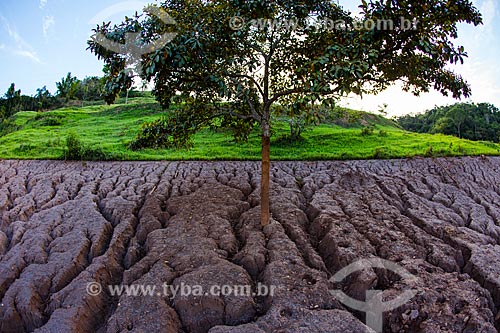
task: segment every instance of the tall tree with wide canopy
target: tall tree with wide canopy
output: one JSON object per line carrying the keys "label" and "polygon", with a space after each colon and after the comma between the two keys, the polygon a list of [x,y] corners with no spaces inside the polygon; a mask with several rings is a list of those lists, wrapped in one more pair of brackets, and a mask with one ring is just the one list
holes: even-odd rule
{"label": "tall tree with wide canopy", "polygon": [[[176,21],[176,25],[167,25],[159,18],[148,14],[127,18],[123,23],[113,26],[109,23],[98,26],[95,31],[114,41],[124,43],[130,39],[129,33],[138,33],[138,40],[146,44],[161,38],[162,34],[176,32],[176,37],[164,47],[142,56],[139,64],[141,79],[153,82],[155,97],[166,108],[174,97],[181,95],[184,101],[180,115],[171,124],[171,135],[180,140],[187,140],[190,134],[215,118],[224,119],[220,124],[227,124],[249,130],[251,124],[259,124],[262,131],[261,219],[264,226],[269,223],[269,194],[271,115],[277,106],[293,109],[300,113],[312,113],[318,105],[328,106],[340,96],[352,93],[359,95],[379,92],[394,82],[402,82],[403,88],[416,94],[434,89],[457,98],[470,95],[470,88],[462,77],[451,71],[448,65],[463,61],[466,54],[463,48],[452,43],[457,36],[457,23],[465,22],[477,25],[481,23],[481,15],[469,0],[397,0],[361,1],[358,15],[351,14],[334,1],[306,0],[231,0],[227,1],[181,0],[162,1],[160,7]],[[102,47],[97,39],[91,39],[88,46],[110,69],[107,76],[108,100],[112,100],[127,81],[127,57]],[[175,135],[180,131],[189,135]]]}

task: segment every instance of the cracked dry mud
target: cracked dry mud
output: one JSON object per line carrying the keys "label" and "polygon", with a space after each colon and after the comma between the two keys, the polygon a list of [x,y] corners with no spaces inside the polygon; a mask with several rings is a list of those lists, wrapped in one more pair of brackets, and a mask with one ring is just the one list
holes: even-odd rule
{"label": "cracked dry mud", "polygon": [[[500,158],[463,158],[459,159],[418,159],[395,161],[316,162],[281,162],[272,164],[272,223],[262,230],[259,225],[259,164],[251,162],[73,163],[42,161],[0,161],[0,332],[208,332],[212,333],[297,332],[374,332],[364,324],[364,315],[337,302],[327,290],[335,287],[360,300],[368,289],[383,290],[384,300],[389,300],[411,288],[418,292],[408,303],[384,314],[384,332],[499,332],[500,322]],[[91,281],[105,285],[199,285],[207,288],[212,285],[251,285],[254,289],[259,283],[276,287],[273,297],[219,296],[112,296],[106,288],[97,296],[87,295],[86,288]],[[411,281],[380,269],[366,269],[351,275],[339,285],[333,286],[328,280],[340,269],[360,259],[377,257],[393,261],[419,278]]]}

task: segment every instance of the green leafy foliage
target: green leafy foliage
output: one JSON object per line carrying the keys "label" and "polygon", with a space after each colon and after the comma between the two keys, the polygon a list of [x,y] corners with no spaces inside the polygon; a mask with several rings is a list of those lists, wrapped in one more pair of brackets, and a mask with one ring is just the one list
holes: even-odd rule
{"label": "green leafy foliage", "polygon": [[3,99],[1,101],[3,105],[2,110],[2,119],[8,118],[20,109],[21,95],[21,90],[16,90],[14,82],[12,83],[5,94]]}
{"label": "green leafy foliage", "polygon": [[[209,126],[213,129],[220,128],[227,128],[232,131],[235,141],[246,141],[253,128],[254,121],[250,119],[243,119],[231,116],[225,113],[226,105],[223,104],[216,106],[190,102],[173,109],[171,113],[166,117],[161,118],[149,123],[143,124],[140,131],[135,140],[130,143],[130,149],[135,150],[146,148],[188,148],[192,145],[191,136],[205,126]],[[187,112],[186,109],[192,110],[196,112]]]}
{"label": "green leafy foliage", "polygon": [[[70,132],[75,133],[82,146],[104,153],[99,159],[106,160],[259,160],[261,134],[257,126],[249,133],[248,142],[235,142],[223,128],[218,127],[214,130],[207,127],[192,136],[192,146],[190,150],[170,148],[130,150],[127,145],[135,138],[142,123],[154,121],[176,111],[176,104],[165,114],[161,107],[150,98],[133,98],[128,104],[88,106],[81,108],[68,108],[40,113],[36,112],[19,112],[9,118],[4,132],[0,134],[0,158],[11,159],[65,159],[66,138]],[[302,139],[292,142],[288,141],[289,126],[286,121],[273,121],[272,158],[278,160],[360,159],[373,158],[375,148],[386,148],[387,158],[403,158],[418,155],[423,156],[431,144],[436,156],[489,155],[500,155],[500,144],[483,141],[469,141],[446,135],[420,134],[403,131],[393,122],[365,112],[350,110],[351,115],[357,114],[358,122],[349,125],[326,122],[310,128],[302,133]],[[361,124],[372,124],[376,126],[375,134],[371,136],[360,136]],[[45,119],[57,119],[62,123],[58,126],[44,126]],[[387,132],[387,136],[376,135],[381,130]],[[88,154],[89,159],[97,159],[94,154]],[[19,150],[22,143],[23,149]]]}
{"label": "green leafy foliage", "polygon": [[[135,139],[129,145],[130,149],[137,150],[147,148],[174,148],[189,147],[191,144],[189,140],[190,131],[184,128],[184,131],[179,131],[176,127],[179,123],[179,119],[175,117],[168,118],[164,117],[152,122],[143,124],[139,133]],[[176,136],[176,132],[184,136]],[[187,138],[183,137],[187,136]]]}
{"label": "green leafy foliage", "polygon": [[39,112],[32,120],[38,122],[39,126],[58,126],[62,125],[62,119],[63,119],[62,115],[57,114],[57,115],[49,113],[45,113]]}
{"label": "green leafy foliage", "polygon": [[370,136],[374,134],[375,127],[374,126],[370,124],[370,125],[365,126],[361,129],[361,133],[359,133],[363,136]]}
{"label": "green leafy foliage", "polygon": [[472,140],[485,140],[495,142],[499,142],[500,138],[500,110],[491,104],[485,103],[476,104],[468,103],[456,103],[456,104],[448,106],[434,108],[422,114],[414,115],[406,115],[397,119],[398,122],[404,129],[420,133],[442,133]]}
{"label": "green leafy foliage", "polygon": [[379,136],[382,137],[387,137],[388,135],[387,131],[386,131],[382,129],[380,129],[378,133]]}
{"label": "green leafy foliage", "polygon": [[14,132],[20,128],[15,124],[15,123],[12,118],[8,118],[6,119],[0,120],[0,137],[8,134]]}
{"label": "green leafy foliage", "polygon": [[65,105],[77,105],[82,106],[82,103],[75,103],[76,100],[87,101],[98,101],[102,100],[102,96],[104,89],[104,79],[97,77],[87,77],[81,81],[76,78],[71,76],[71,72],[59,82],[55,83],[59,90],[57,96],[52,95],[48,90],[46,86],[37,89],[34,96],[21,95],[21,90],[16,90],[14,82],[11,84],[4,96],[0,100],[0,120],[9,118],[16,113],[22,111],[47,111],[63,107]]}
{"label": "green leafy foliage", "polygon": [[[288,115],[291,137],[300,137],[307,126],[315,123],[315,108],[304,105],[331,105],[332,101],[349,93],[360,94],[379,92],[395,81],[404,82],[404,89],[417,94],[433,89],[457,97],[470,95],[470,88],[462,77],[448,69],[449,64],[461,63],[467,55],[463,47],[454,45],[452,41],[457,35],[457,24],[463,22],[479,25],[482,17],[470,1],[448,2],[433,0],[417,3],[410,1],[363,1],[360,7],[361,17],[356,18],[335,2],[315,0],[301,1],[200,1],[175,0],[162,2],[159,6],[176,21],[176,25],[166,25],[157,17],[146,13],[125,19],[122,23],[113,26],[109,23],[97,26],[94,32],[102,33],[110,40],[123,43],[128,33],[138,33],[138,43],[152,43],[165,33],[176,33],[174,40],[163,47],[143,56],[138,63],[141,72],[140,79],[154,84],[154,96],[167,109],[178,94],[190,97],[182,111],[189,113],[200,112],[200,108],[194,105],[202,103],[210,107],[225,103],[224,114],[232,119],[220,123],[230,126],[235,133],[246,133],[245,129],[235,131],[235,126],[249,127],[248,118],[260,125],[264,136],[269,136],[271,115],[282,106]],[[129,88],[133,79],[128,75],[127,56],[113,52],[100,45],[94,38],[87,42],[92,53],[104,61],[106,70],[106,100],[112,103],[119,92]],[[342,21],[348,26],[368,20],[392,20],[394,25],[391,30],[377,26],[370,29],[330,29],[326,26],[310,29],[311,18],[315,21]],[[186,128],[190,136],[207,124],[206,117],[180,117],[178,121],[187,121]],[[242,18],[247,23],[237,30],[230,29],[230,21],[235,16]],[[402,18],[419,20],[414,30],[403,26]],[[282,22],[294,20],[293,28],[287,24],[266,24],[266,22]],[[172,135],[171,127],[164,135]]]}
{"label": "green leafy foliage", "polygon": [[63,77],[60,82],[56,82],[56,87],[58,91],[57,93],[59,97],[66,99],[66,101],[70,100],[75,98],[75,95],[78,89],[80,82],[77,77],[73,77],[70,72],[69,72],[66,77]]}
{"label": "green leafy foliage", "polygon": [[79,100],[86,101],[97,101],[103,99],[104,90],[104,86],[105,82],[104,79],[96,76],[92,76],[90,77],[86,77],[82,80],[77,83],[76,89],[73,95],[74,98]]}
{"label": "green leafy foliage", "polygon": [[372,158],[377,159],[385,159],[390,158],[390,154],[387,148],[383,147],[376,147],[374,151],[372,157]]}
{"label": "green leafy foliage", "polygon": [[82,156],[83,147],[80,141],[74,132],[70,132],[66,138],[66,144],[65,159],[74,160],[79,160],[83,157]]}
{"label": "green leafy foliage", "polygon": [[83,144],[78,137],[74,132],[70,132],[66,138],[66,147],[64,151],[63,158],[66,160],[78,160],[95,161],[99,161],[112,160],[117,158],[112,154],[107,153],[100,147],[92,147],[88,145]]}

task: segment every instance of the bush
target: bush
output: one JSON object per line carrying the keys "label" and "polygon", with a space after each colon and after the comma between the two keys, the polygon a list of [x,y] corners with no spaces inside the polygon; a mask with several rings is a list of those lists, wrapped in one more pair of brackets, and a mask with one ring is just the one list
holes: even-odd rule
{"label": "bush", "polygon": [[13,150],[17,153],[26,153],[30,152],[35,149],[36,149],[36,146],[28,143],[23,143]]}
{"label": "bush", "polygon": [[374,126],[372,125],[367,125],[369,126],[364,126],[361,131],[361,135],[364,136],[369,136],[374,134]]}
{"label": "bush", "polygon": [[348,160],[353,159],[353,156],[350,154],[346,152],[342,152],[339,158],[341,159],[339,160]]}
{"label": "bush", "polygon": [[433,150],[433,146],[431,146],[433,145],[429,146],[424,154],[425,157],[433,157],[435,154]]}
{"label": "bush", "polygon": [[70,132],[66,138],[66,149],[64,152],[64,157],[65,159],[74,160],[78,160],[82,159],[82,144],[74,132]]}
{"label": "bush", "polygon": [[192,144],[191,136],[194,132],[196,126],[183,126],[183,120],[186,115],[181,113],[177,113],[170,118],[163,117],[152,122],[143,124],[136,138],[128,145],[131,150],[138,150],[148,148],[190,148]]}
{"label": "bush", "polygon": [[49,113],[43,113],[39,112],[33,119],[36,121],[38,121],[40,126],[58,126],[62,125],[62,116],[60,115],[56,115]]}
{"label": "bush", "polygon": [[11,118],[6,118],[8,119],[0,120],[0,137],[16,131],[20,129],[21,127],[16,125],[14,120]]}
{"label": "bush", "polygon": [[110,160],[114,159],[112,154],[107,153],[100,147],[92,148],[83,144],[74,132],[70,132],[66,139],[66,148],[64,151],[64,159],[69,160],[78,160],[101,161]]}
{"label": "bush", "polygon": [[389,158],[389,153],[387,149],[383,147],[379,147],[374,150],[372,157],[376,159],[385,159]]}
{"label": "bush", "polygon": [[378,136],[379,135],[381,137],[387,137],[388,135],[388,133],[384,130],[379,130]]}
{"label": "bush", "polygon": [[285,134],[284,134],[275,139],[272,144],[278,146],[292,146],[296,144],[303,143],[307,140],[301,136],[297,137]]}
{"label": "bush", "polygon": [[81,154],[82,160],[93,161],[102,161],[115,160],[113,154],[106,153],[101,147],[91,148],[88,146],[84,146]]}

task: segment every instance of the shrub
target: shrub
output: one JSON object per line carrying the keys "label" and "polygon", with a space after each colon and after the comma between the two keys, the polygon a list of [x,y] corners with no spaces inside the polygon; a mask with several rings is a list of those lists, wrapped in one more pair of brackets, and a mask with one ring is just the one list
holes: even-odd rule
{"label": "shrub", "polygon": [[361,135],[364,136],[368,136],[373,135],[374,131],[374,126],[372,125],[367,125],[369,126],[364,126],[361,131]]}
{"label": "shrub", "polygon": [[26,143],[21,143],[14,151],[17,153],[26,153],[31,151],[36,148],[36,147],[37,146]]}
{"label": "shrub", "polygon": [[16,131],[20,129],[22,127],[16,125],[15,122],[12,117],[2,120],[0,120],[0,137]]}
{"label": "shrub", "polygon": [[65,159],[74,160],[80,160],[82,157],[82,144],[81,142],[74,132],[70,132],[66,138],[66,148],[64,152],[64,157]]}
{"label": "shrub", "polygon": [[40,126],[60,126],[62,123],[62,116],[60,115],[55,115],[48,113],[43,113],[39,112],[33,119],[36,121],[38,121]]}
{"label": "shrub", "polygon": [[350,154],[346,152],[342,152],[340,156],[338,157],[342,160],[349,160],[353,158],[354,157]]}
{"label": "shrub", "polygon": [[81,157],[82,160],[95,161],[102,161],[113,160],[115,159],[113,155],[111,154],[106,153],[101,147],[91,148],[88,146],[84,146],[82,150]]}
{"label": "shrub", "polygon": [[174,116],[169,118],[163,117],[152,122],[143,124],[138,135],[136,137],[129,145],[130,150],[138,150],[148,148],[188,148],[192,146],[191,136],[194,131],[194,127],[185,127],[181,125],[184,124],[180,121],[185,115],[179,113]]}
{"label": "shrub", "polygon": [[301,136],[295,137],[297,136],[292,136],[287,134],[283,134],[275,139],[273,142],[273,145],[282,146],[292,146],[296,144],[305,142],[307,140]]}
{"label": "shrub", "polygon": [[381,137],[387,137],[388,135],[388,133],[384,130],[379,130],[378,136],[379,135]]}
{"label": "shrub", "polygon": [[66,148],[64,151],[64,159],[69,160],[82,160],[99,161],[110,160],[114,159],[112,154],[107,153],[100,147],[92,148],[89,146],[83,144],[74,132],[70,132],[66,139]]}
{"label": "shrub", "polygon": [[376,159],[385,159],[389,158],[389,154],[386,148],[382,147],[379,147],[374,150],[372,157]]}

